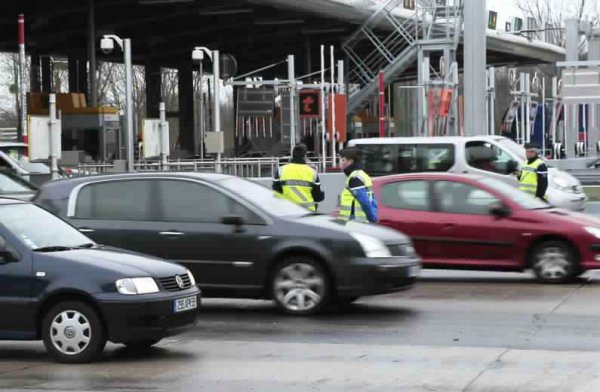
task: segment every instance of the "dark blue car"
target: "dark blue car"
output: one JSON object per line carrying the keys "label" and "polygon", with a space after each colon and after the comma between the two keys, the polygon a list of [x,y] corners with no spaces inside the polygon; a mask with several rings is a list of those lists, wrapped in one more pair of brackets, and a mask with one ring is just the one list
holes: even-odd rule
{"label": "dark blue car", "polygon": [[107,341],[125,344],[139,349],[150,347],[166,336],[175,334],[195,324],[201,296],[191,273],[183,267],[138,254],[100,246],[59,218],[35,205],[11,199],[0,199],[0,340],[43,340],[46,348],[58,361],[74,363],[88,362],[100,356]]}

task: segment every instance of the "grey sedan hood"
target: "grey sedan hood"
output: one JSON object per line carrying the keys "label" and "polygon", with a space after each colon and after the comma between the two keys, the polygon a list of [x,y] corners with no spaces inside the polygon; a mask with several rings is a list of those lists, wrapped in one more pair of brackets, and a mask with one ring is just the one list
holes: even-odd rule
{"label": "grey sedan hood", "polygon": [[349,234],[352,232],[368,235],[377,238],[387,244],[397,244],[410,243],[411,241],[408,236],[400,232],[375,224],[369,224],[352,221],[343,221],[329,215],[314,215],[297,219],[295,222],[318,227],[325,229],[329,229]]}

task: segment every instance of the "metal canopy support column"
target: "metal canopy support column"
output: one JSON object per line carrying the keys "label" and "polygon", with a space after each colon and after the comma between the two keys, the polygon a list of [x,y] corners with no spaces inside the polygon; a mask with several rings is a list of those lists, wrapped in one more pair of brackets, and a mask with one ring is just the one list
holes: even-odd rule
{"label": "metal canopy support column", "polygon": [[[565,115],[564,118],[565,137],[563,141],[566,157],[570,158],[574,156],[575,146],[579,139],[578,124],[578,109],[579,105],[575,103],[566,103],[564,110]],[[579,43],[580,39],[579,30],[579,21],[576,19],[568,19],[565,23],[566,53],[566,61],[570,62],[579,61]]]}
{"label": "metal canopy support column", "polygon": [[49,56],[42,56],[41,59],[41,92],[48,93],[52,91],[52,85],[51,64],[51,60]]}
{"label": "metal canopy support column", "polygon": [[30,66],[30,92],[41,92],[40,73],[40,57],[36,50],[30,50],[31,65]]}
{"label": "metal canopy support column", "polygon": [[422,65],[424,60],[424,52],[420,49],[418,50],[417,71],[417,81],[419,88],[417,92],[417,130],[410,136],[423,136],[424,127],[425,96],[424,95],[424,76],[423,69]]}
{"label": "metal canopy support column", "polygon": [[[597,147],[600,140],[600,103],[590,104],[590,118],[589,139],[588,151],[596,156],[598,152]],[[588,55],[588,60],[595,61],[600,60],[600,31],[597,36],[592,36],[588,43],[589,50]]]}
{"label": "metal canopy support column", "polygon": [[194,152],[193,143],[193,132],[194,128],[193,115],[193,96],[194,92],[193,87],[193,65],[191,61],[187,61],[180,66],[178,71],[179,107],[179,139],[181,149],[190,152]]}
{"label": "metal canopy support column", "polygon": [[159,106],[162,100],[161,97],[161,84],[162,80],[161,75],[161,67],[154,62],[150,56],[148,56],[145,64],[146,98],[146,114],[148,118],[159,118]]}
{"label": "metal canopy support column", "polygon": [[88,95],[89,101],[88,105],[93,107],[98,105],[97,73],[96,52],[96,36],[95,13],[95,0],[88,0],[88,50],[89,72],[89,86],[88,90],[89,96]]}
{"label": "metal canopy support column", "polygon": [[486,134],[485,119],[486,73],[486,0],[465,0],[464,7],[465,18],[464,23],[464,75],[468,75],[464,79],[464,128],[466,136],[481,135]]}

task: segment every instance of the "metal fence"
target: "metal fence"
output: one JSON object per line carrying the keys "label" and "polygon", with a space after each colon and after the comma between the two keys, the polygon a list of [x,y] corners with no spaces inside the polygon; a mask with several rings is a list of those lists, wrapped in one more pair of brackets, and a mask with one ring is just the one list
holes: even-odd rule
{"label": "metal fence", "polygon": [[[136,162],[134,166],[136,172],[151,172],[162,171],[185,172],[221,173],[225,174],[251,178],[262,177],[272,177],[278,167],[287,163],[290,161],[290,157],[274,157],[270,158],[235,158],[223,159],[219,162],[212,160],[171,160],[164,164],[158,161],[148,161]],[[83,176],[110,173],[117,173],[126,171],[124,165],[114,164],[80,163],[72,172],[72,176]],[[308,163],[317,167],[322,163],[309,159]],[[326,164],[331,165],[331,159]]]}

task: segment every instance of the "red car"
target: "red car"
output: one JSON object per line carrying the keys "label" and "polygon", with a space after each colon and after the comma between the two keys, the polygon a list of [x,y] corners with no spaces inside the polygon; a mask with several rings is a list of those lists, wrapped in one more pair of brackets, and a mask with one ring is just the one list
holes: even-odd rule
{"label": "red car", "polygon": [[587,270],[600,268],[600,221],[584,214],[554,208],[531,196],[494,179],[453,174],[438,173],[399,175],[375,178],[374,189],[378,199],[380,223],[411,236],[425,267],[442,268],[517,271],[532,269],[539,280],[548,283],[561,283],[569,281]]}

